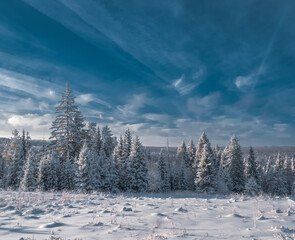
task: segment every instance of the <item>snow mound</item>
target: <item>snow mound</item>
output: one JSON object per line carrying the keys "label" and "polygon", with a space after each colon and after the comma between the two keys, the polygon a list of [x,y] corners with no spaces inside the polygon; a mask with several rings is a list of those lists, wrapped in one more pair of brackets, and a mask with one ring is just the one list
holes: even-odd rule
{"label": "snow mound", "polygon": [[130,207],[123,207],[122,211],[129,212],[133,211],[132,210],[132,208]]}
{"label": "snow mound", "polygon": [[109,210],[105,210],[101,213],[111,213],[113,212]]}
{"label": "snow mound", "polygon": [[30,211],[29,212],[30,214],[35,215],[40,215],[45,213],[45,211],[39,208],[35,208]]}
{"label": "snow mound", "polygon": [[153,213],[150,215],[154,216],[163,217],[167,217],[167,215],[162,213]]}
{"label": "snow mound", "polygon": [[162,217],[167,217],[167,215],[166,214],[158,213],[157,212],[157,216]]}
{"label": "snow mound", "polygon": [[101,222],[96,222],[98,223],[93,224],[93,226],[103,226],[105,225]]}
{"label": "snow mound", "polygon": [[40,228],[53,228],[65,226],[67,224],[60,222],[53,222],[53,223],[42,225],[41,224]]}
{"label": "snow mound", "polygon": [[233,213],[232,216],[238,218],[248,218],[237,213]]}
{"label": "snow mound", "polygon": [[182,207],[178,208],[176,208],[175,211],[178,212],[188,212],[188,210]]}
{"label": "snow mound", "polygon": [[259,220],[267,220],[266,216],[265,218],[264,215],[261,215],[256,219]]}

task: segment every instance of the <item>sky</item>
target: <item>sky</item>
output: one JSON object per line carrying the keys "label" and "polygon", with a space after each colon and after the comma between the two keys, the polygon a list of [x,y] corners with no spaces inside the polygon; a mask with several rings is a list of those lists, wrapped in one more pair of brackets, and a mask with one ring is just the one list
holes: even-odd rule
{"label": "sky", "polygon": [[49,138],[51,123],[55,116],[55,107],[68,81],[71,85],[79,108],[89,122],[97,122],[99,126],[109,125],[116,137],[128,128],[135,134],[139,135],[145,146],[166,146],[167,138],[171,146],[178,146],[183,138],[187,143],[192,138],[196,143],[202,132],[206,132],[212,144],[226,145],[231,135],[236,134],[243,146],[294,145],[295,139],[295,13],[295,1],[291,0],[246,0],[242,1],[230,0],[219,1],[193,0],[153,0],[147,1],[127,0],[123,2],[118,0],[53,0],[14,0],[0,2],[0,137],[10,137],[13,129],[26,129],[34,139]]}

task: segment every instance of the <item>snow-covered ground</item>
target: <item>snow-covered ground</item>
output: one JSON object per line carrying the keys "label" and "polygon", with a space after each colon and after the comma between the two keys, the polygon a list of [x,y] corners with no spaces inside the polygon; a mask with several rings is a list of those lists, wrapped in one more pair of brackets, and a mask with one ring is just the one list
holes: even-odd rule
{"label": "snow-covered ground", "polygon": [[238,195],[224,196],[201,196],[194,193],[125,195],[89,194],[57,193],[38,193],[0,191],[0,240],[19,239],[112,239],[213,239],[295,239],[295,198],[290,197],[272,198],[264,196],[255,198]]}

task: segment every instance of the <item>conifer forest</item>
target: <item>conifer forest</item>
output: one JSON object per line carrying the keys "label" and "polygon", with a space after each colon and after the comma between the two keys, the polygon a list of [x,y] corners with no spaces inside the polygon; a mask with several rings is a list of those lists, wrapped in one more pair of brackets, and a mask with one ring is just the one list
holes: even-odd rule
{"label": "conifer forest", "polygon": [[20,132],[16,129],[12,132],[12,136],[6,143],[1,153],[0,170],[0,180],[1,188],[6,189],[29,191],[76,191],[85,193],[98,192],[114,193],[125,192],[156,192],[163,193],[179,191],[190,191],[206,194],[219,194],[242,193],[254,196],[265,193],[270,195],[283,196],[295,194],[295,166],[294,157],[284,156],[278,153],[276,157],[270,156],[264,161],[256,159],[255,150],[250,146],[248,153],[243,154],[237,136],[233,135],[230,139],[228,145],[222,148],[217,145],[212,147],[205,132],[201,135],[198,141],[190,140],[187,145],[183,140],[179,146],[176,154],[170,154],[165,147],[158,153],[151,152],[142,145],[139,136],[132,136],[131,131],[128,129],[118,137],[113,136],[111,129],[107,126],[99,126],[95,123],[86,121],[75,102],[75,97],[68,83],[56,107],[56,116],[50,129],[51,135],[49,141],[44,141],[41,147],[32,146],[29,133],[24,130]]}

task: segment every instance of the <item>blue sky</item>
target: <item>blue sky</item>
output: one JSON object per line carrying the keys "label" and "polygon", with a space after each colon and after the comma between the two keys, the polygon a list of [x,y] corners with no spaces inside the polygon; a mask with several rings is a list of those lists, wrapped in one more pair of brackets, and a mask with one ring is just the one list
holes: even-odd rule
{"label": "blue sky", "polygon": [[200,134],[205,130],[213,143],[226,144],[233,133],[237,134],[243,145],[293,145],[295,141],[295,27],[295,2],[291,0],[199,1],[168,0],[158,1],[123,1],[65,0],[25,0],[23,1],[0,1],[0,136],[9,136],[13,128],[28,129],[34,138],[45,138],[49,136],[49,128],[54,117],[54,109],[57,101],[64,89],[67,81],[71,84],[81,110],[88,120],[96,122],[101,126],[108,124],[116,135],[120,134],[128,127],[139,135],[145,145],[164,146],[168,137],[171,145],[177,146],[181,140],[198,139]]}

